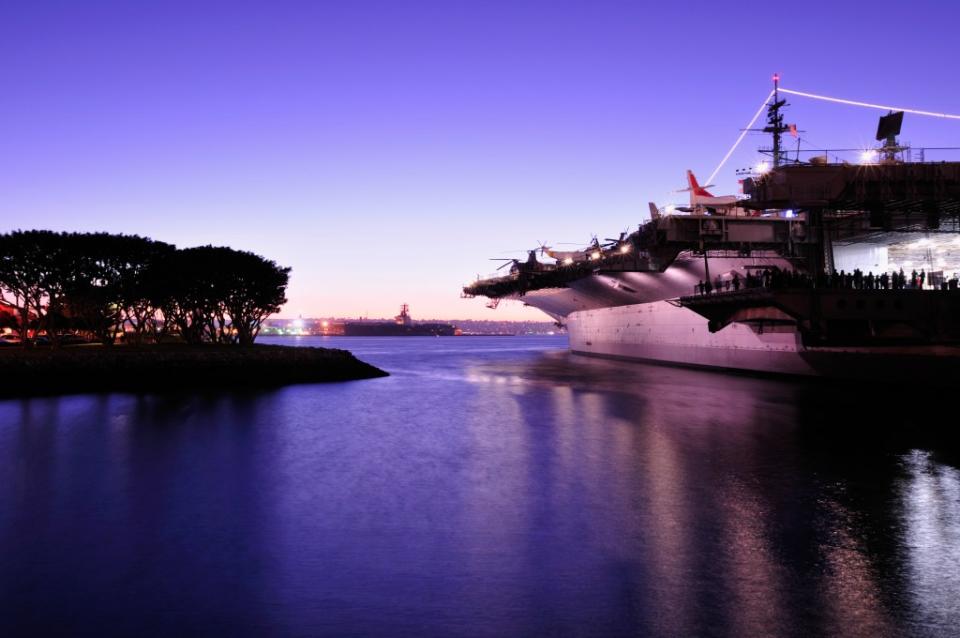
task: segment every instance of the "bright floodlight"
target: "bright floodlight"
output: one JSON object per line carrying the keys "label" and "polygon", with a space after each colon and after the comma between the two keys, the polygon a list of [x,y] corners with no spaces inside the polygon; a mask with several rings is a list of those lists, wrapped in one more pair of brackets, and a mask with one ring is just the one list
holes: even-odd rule
{"label": "bright floodlight", "polygon": [[574,263],[574,260],[570,257],[568,257],[564,259],[563,262],[565,265],[570,265]]}
{"label": "bright floodlight", "polygon": [[871,164],[876,162],[877,156],[876,151],[872,150],[865,150],[861,152],[860,159],[860,164]]}
{"label": "bright floodlight", "polygon": [[304,321],[300,318],[293,320],[292,325],[295,328],[302,328],[304,325]]}
{"label": "bright floodlight", "polygon": [[630,244],[625,244],[620,247],[620,251],[621,253],[625,253],[629,252],[630,248]]}
{"label": "bright floodlight", "polygon": [[765,161],[761,161],[754,168],[755,172],[761,175],[766,174],[770,169],[769,163]]}
{"label": "bright floodlight", "polygon": [[591,254],[591,259],[596,260],[598,260],[601,256],[600,252],[598,251],[596,251]]}
{"label": "bright floodlight", "polygon": [[668,204],[665,208],[666,215],[667,214],[672,214],[675,210],[675,206],[672,204]]}

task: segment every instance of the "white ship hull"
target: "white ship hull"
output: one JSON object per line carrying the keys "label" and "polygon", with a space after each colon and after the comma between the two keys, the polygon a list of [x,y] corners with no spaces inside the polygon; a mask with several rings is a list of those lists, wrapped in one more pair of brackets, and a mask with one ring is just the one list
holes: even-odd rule
{"label": "white ship hull", "polygon": [[661,301],[633,305],[574,312],[567,317],[570,350],[578,354],[686,366],[793,375],[885,380],[914,379],[918,375],[935,385],[960,373],[960,348],[947,346],[805,347],[795,326],[775,326],[762,329],[744,324],[734,323],[714,333],[709,332],[707,320],[692,311]]}
{"label": "white ship hull", "polygon": [[[613,272],[597,274],[571,283],[569,287],[530,291],[521,298],[528,305],[538,308],[567,325],[571,350],[578,354],[696,367],[808,376],[824,376],[892,380],[918,374],[930,379],[960,375],[960,348],[940,345],[892,346],[806,347],[795,325],[765,325],[733,323],[716,332],[709,332],[707,319],[688,309],[677,306],[666,300],[692,294],[698,281],[708,278],[702,260],[684,254],[664,273]],[[743,275],[747,266],[770,265],[789,268],[789,263],[777,258],[722,258],[710,260],[710,275],[738,272]]]}
{"label": "white ship hull", "polygon": [[745,324],[733,324],[715,333],[709,332],[707,320],[694,312],[662,301],[649,303],[576,312],[567,317],[570,347],[576,353],[694,366],[736,369],[806,375],[817,373],[800,355],[803,349],[798,333],[791,327],[776,332],[766,331],[761,334]]}

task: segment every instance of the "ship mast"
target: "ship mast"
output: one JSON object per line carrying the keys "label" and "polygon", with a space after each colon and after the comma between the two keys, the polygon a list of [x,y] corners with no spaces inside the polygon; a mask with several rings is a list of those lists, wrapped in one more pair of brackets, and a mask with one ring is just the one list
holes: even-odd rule
{"label": "ship mast", "polygon": [[790,127],[784,125],[783,116],[781,110],[787,103],[779,98],[779,74],[774,74],[773,79],[774,87],[771,101],[768,106],[767,113],[767,126],[761,130],[772,135],[772,148],[761,150],[772,154],[772,167],[776,168],[780,166],[782,162],[782,134],[790,130]]}

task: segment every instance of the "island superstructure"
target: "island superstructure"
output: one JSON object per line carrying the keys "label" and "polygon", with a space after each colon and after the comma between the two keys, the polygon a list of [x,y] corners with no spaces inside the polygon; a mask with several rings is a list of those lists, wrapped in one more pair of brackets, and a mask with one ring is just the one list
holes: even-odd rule
{"label": "island superstructure", "polygon": [[902,112],[882,117],[876,139],[883,143],[856,164],[831,161],[829,153],[800,160],[787,158],[780,136],[796,128],[783,122],[784,101],[775,85],[767,105],[765,131],[771,135],[770,161],[760,166],[743,183],[744,197],[715,197],[689,173],[690,207],[660,209],[651,204],[651,220],[619,238],[563,253],[542,246],[538,253],[552,257],[556,263],[545,263],[531,250],[526,261],[514,261],[508,274],[476,280],[463,288],[464,296],[487,296],[494,308],[501,299],[516,299],[543,311],[569,330],[570,349],[575,353],[676,364],[791,374],[893,379],[921,372],[937,379],[960,372],[960,298],[955,271],[960,250],[960,162],[909,161],[919,155],[897,143]]}

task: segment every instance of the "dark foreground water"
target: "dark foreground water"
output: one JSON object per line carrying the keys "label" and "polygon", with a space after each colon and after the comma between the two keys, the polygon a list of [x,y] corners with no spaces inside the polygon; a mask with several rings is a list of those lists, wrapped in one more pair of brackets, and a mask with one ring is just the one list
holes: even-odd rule
{"label": "dark foreground water", "polygon": [[225,635],[417,635],[450,636],[598,635],[956,635],[960,628],[960,477],[956,443],[942,431],[957,428],[957,398],[922,391],[789,382],[570,357],[561,338],[359,338],[300,342],[342,345],[394,374],[386,379],[232,394],[78,396],[0,402],[0,635]]}

